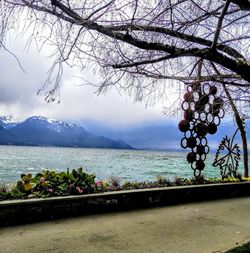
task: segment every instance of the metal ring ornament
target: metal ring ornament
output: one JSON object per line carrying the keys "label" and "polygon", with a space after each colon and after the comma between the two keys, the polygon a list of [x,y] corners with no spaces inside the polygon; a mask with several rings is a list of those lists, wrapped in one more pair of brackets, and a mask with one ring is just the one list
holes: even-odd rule
{"label": "metal ring ornament", "polygon": [[[187,148],[187,139],[186,138],[182,138],[181,143],[181,147],[185,149]],[[186,145],[183,144],[184,141],[186,141]]]}
{"label": "metal ring ornament", "polygon": [[[195,168],[194,173],[195,178],[199,178],[201,175],[201,170],[196,169]],[[197,174],[197,172],[198,172],[198,173]]]}
{"label": "metal ring ornament", "polygon": [[217,126],[219,126],[221,122],[221,120],[219,116],[214,116],[212,123],[213,123]]}
{"label": "metal ring ornament", "polygon": [[[208,133],[213,134],[217,132],[217,127],[221,122],[221,118],[223,118],[225,114],[223,107],[224,102],[222,98],[217,95],[217,89],[216,85],[207,82],[203,83],[197,81],[192,83],[187,84],[186,91],[184,95],[184,101],[182,102],[181,107],[184,112],[184,118],[186,121],[178,123],[183,125],[179,127],[183,133],[184,136],[181,140],[181,146],[185,149],[190,148],[192,152],[192,156],[187,157],[189,163],[191,163],[191,167],[194,171],[194,176],[199,177],[204,169],[206,157],[210,150],[208,144],[206,136]],[[187,125],[187,128],[184,127]],[[189,123],[188,125],[187,120]]]}

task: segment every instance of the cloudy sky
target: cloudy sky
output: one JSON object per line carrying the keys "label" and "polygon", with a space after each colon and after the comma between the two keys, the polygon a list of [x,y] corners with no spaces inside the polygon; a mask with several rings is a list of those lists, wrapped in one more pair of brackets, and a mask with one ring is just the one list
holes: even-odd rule
{"label": "cloudy sky", "polygon": [[1,56],[0,61],[1,76],[0,83],[0,115],[12,115],[17,119],[23,119],[33,115],[41,115],[46,117],[75,122],[82,122],[85,120],[92,120],[102,122],[108,124],[116,124],[120,125],[135,124],[150,121],[166,120],[162,113],[163,103],[153,106],[145,108],[145,103],[134,103],[133,98],[122,96],[114,90],[104,95],[97,96],[95,93],[96,88],[89,86],[78,86],[82,81],[75,76],[81,76],[91,81],[99,78],[88,71],[81,73],[74,69],[65,69],[62,84],[60,91],[61,96],[60,103],[47,103],[43,97],[36,95],[37,91],[42,87],[46,79],[46,75],[51,65],[51,60],[46,53],[46,49],[39,53],[33,46],[28,51],[25,47],[26,40],[20,38],[16,39],[12,37],[10,42],[7,43],[8,49],[16,55],[20,61],[25,72],[19,67],[16,59],[11,54],[4,51],[0,51]]}

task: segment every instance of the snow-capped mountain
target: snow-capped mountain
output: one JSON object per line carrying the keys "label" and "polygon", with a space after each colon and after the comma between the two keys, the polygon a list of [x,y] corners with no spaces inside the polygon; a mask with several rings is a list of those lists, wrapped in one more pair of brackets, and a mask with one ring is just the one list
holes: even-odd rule
{"label": "snow-capped mountain", "polygon": [[1,127],[0,132],[0,144],[15,145],[23,145],[46,146],[78,147],[101,148],[107,148],[130,149],[133,148],[122,140],[113,140],[109,138],[104,137],[96,136],[88,132],[82,127],[76,124],[72,124],[65,122],[58,121],[53,119],[48,119],[44,117],[38,116],[33,116],[20,123],[15,124],[11,127]]}
{"label": "snow-capped mountain", "polygon": [[12,117],[14,116],[9,115],[7,116],[0,116],[0,126],[6,129],[9,129],[15,126],[19,123],[21,123],[17,121]]}
{"label": "snow-capped mountain", "polygon": [[41,116],[33,116],[27,119],[26,118],[26,122],[30,124],[36,124],[37,126],[40,125],[40,127],[44,127],[52,130],[59,133],[64,130],[67,129],[77,129],[82,131],[83,129],[80,125],[76,124],[73,124],[61,121],[58,121],[54,119],[49,119],[45,117]]}

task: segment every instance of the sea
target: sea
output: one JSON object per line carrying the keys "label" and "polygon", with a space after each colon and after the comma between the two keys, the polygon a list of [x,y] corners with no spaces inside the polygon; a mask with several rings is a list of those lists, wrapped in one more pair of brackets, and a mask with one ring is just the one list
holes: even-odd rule
{"label": "sea", "polygon": [[[97,179],[103,180],[107,180],[112,176],[119,177],[122,182],[127,181],[155,181],[158,174],[172,180],[176,177],[182,177],[189,178],[193,177],[193,171],[186,160],[186,152],[160,151],[136,150],[104,149],[75,148],[53,147],[39,147],[17,146],[0,146],[0,183],[13,183],[20,179],[20,175],[30,173],[34,175],[42,170],[47,169],[58,171],[67,171],[67,168],[72,169],[82,167],[86,172],[95,174]],[[215,154],[211,154],[207,157],[206,166],[203,173],[205,177],[220,177],[220,169],[212,166]],[[242,163],[240,163],[239,172],[243,172],[242,167]]]}

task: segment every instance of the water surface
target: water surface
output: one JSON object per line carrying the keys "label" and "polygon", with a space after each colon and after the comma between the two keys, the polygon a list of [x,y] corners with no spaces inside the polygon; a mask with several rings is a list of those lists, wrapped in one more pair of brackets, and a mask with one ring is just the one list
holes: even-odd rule
{"label": "water surface", "polygon": [[[19,179],[22,173],[36,173],[46,168],[64,172],[68,168],[72,169],[82,167],[89,173],[95,173],[98,179],[106,179],[113,175],[118,176],[123,180],[142,181],[154,181],[157,175],[161,175],[174,180],[176,176],[189,178],[193,176],[193,172],[186,160],[186,152],[154,151],[128,150],[106,149],[71,148],[47,147],[34,147],[12,146],[0,146],[0,181],[5,183],[14,182]],[[203,174],[208,177],[220,177],[220,170],[211,166],[215,155],[211,154],[206,161],[206,167]]]}

